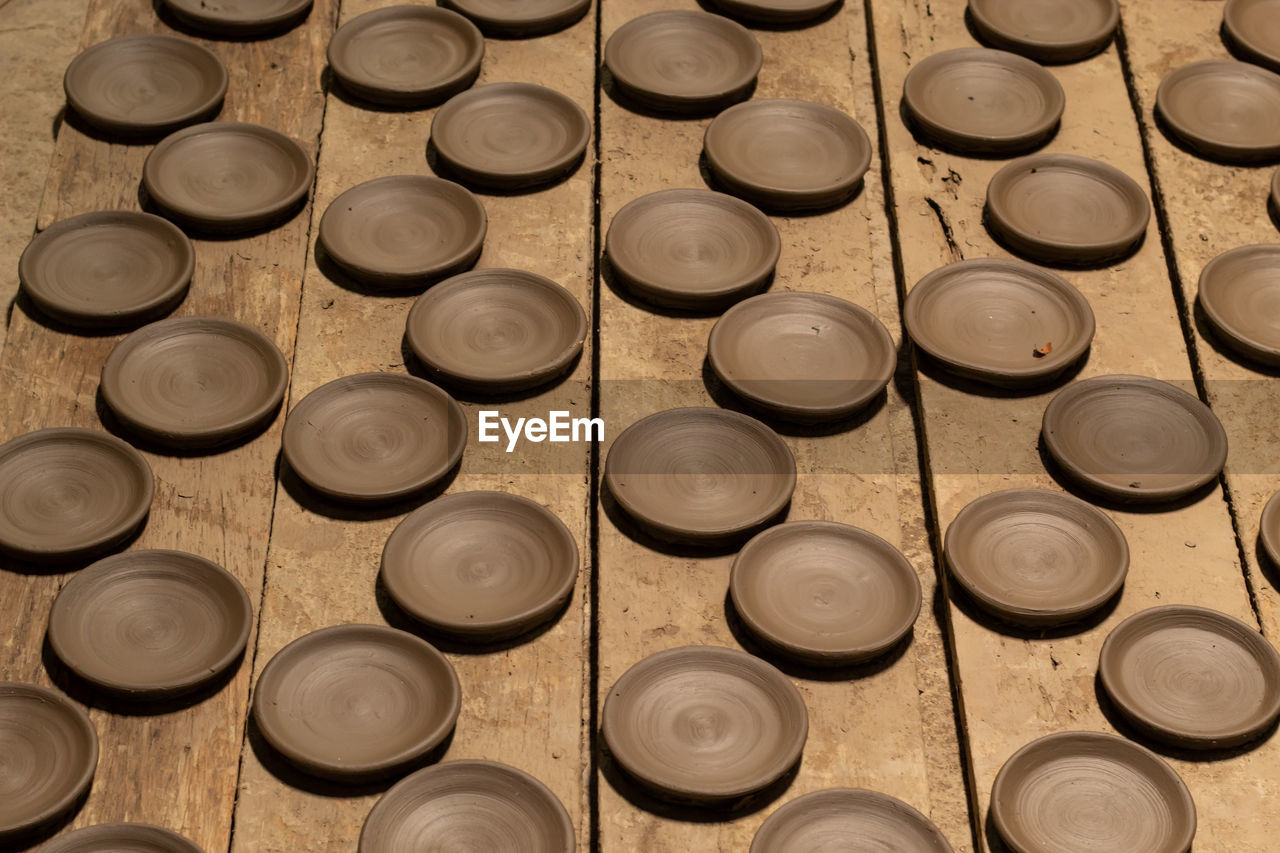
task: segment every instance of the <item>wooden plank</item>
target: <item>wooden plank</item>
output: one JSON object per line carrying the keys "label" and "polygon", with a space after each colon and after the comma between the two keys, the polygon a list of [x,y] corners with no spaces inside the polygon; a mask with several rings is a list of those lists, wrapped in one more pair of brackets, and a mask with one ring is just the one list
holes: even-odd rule
{"label": "wooden plank", "polygon": [[[809,707],[810,733],[798,774],[782,797],[758,811],[717,822],[667,811],[644,799],[609,765],[600,784],[600,843],[604,851],[745,850],[763,819],[781,802],[817,788],[849,785],[883,790],[914,804],[938,823],[960,851],[972,848],[941,632],[929,605],[935,592],[934,572],[922,510],[911,415],[897,389],[891,386],[887,403],[854,430],[821,437],[790,429],[785,437],[801,471],[789,519],[836,519],[870,529],[904,550],[919,572],[927,601],[905,655],[846,680],[795,679]],[[732,555],[703,558],[663,553],[631,539],[602,511],[599,541],[599,696],[632,664],[661,649],[689,644],[738,645],[726,621],[727,571]],[[601,285],[601,407],[608,439],[645,414],[680,405],[715,405],[702,379],[706,337],[715,318],[672,317],[646,311]],[[897,335],[897,302],[877,159],[860,196],[845,208],[819,216],[775,219],[784,244],[774,290],[811,290],[839,295],[875,311]],[[756,97],[797,97],[833,105],[855,116],[875,139],[875,113],[861,3],[847,2],[838,14],[806,30],[755,32],[765,54]],[[604,95],[601,102],[602,229],[622,204],[663,187],[704,187],[697,166],[707,120],[664,120],[631,113]],[[604,5],[603,36],[655,5],[641,0],[615,0]],[[662,7],[695,8],[695,3],[673,0]]]}
{"label": "wooden plank", "polygon": [[[486,757],[519,766],[547,783],[571,812],[582,850],[588,845],[585,710],[589,605],[586,593],[589,568],[585,566],[569,608],[550,630],[508,650],[479,654],[447,646],[463,687],[462,713],[446,759]],[[383,543],[402,515],[348,513],[337,519],[287,477],[278,494],[255,672],[289,641],[314,629],[344,622],[404,623],[390,609],[382,611],[374,587]],[[253,736],[246,746],[233,843],[234,851],[353,851],[365,817],[385,785],[354,788],[314,783],[289,770]],[[311,256],[307,267],[290,404],[332,378],[369,370],[404,371],[401,338],[412,295],[376,296],[356,293],[341,275]],[[521,267],[559,281],[590,311],[593,171],[589,161],[566,182],[528,195],[481,195],[489,217],[488,235],[479,267]],[[328,97],[316,194],[318,212],[339,193],[362,181],[390,174],[430,174],[424,152],[433,111],[379,112],[355,106],[333,92]],[[460,471],[448,490],[498,489],[520,494],[547,505],[565,521],[587,555],[587,445],[527,445],[513,454],[476,441],[476,404],[464,402],[471,434]],[[589,18],[560,33],[532,40],[487,42],[480,84],[514,79],[544,84],[564,93],[591,111],[595,22]],[[544,416],[553,408],[588,414],[591,356],[585,355],[566,382],[535,396],[497,406],[505,416]],[[384,4],[378,0],[346,0],[342,21]]]}

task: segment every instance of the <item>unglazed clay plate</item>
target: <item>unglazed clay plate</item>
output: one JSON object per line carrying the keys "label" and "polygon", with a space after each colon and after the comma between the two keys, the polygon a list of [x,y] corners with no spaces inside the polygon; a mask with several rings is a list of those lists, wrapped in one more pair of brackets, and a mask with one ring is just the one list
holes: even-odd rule
{"label": "unglazed clay plate", "polygon": [[798,762],[808,734],[808,714],[801,694],[783,674],[764,661],[738,650],[713,646],[689,646],[661,651],[636,663],[619,678],[607,695],[602,713],[602,731],[610,752],[622,769],[658,796],[674,800],[713,803],[742,797],[766,787],[783,777]]}
{"label": "unglazed clay plate", "polygon": [[475,23],[487,37],[526,38],[547,34],[566,28],[584,17],[591,6],[591,0],[493,0],[440,0],[439,5],[463,14]]}
{"label": "unglazed clay plate", "polygon": [[389,373],[363,373],[336,379],[310,392],[288,413],[283,432],[283,453],[292,470],[311,487],[337,500],[359,503],[389,501],[421,491],[445,476],[461,459],[468,433],[465,415],[453,398],[435,385],[412,376]]}
{"label": "unglazed clay plate", "polygon": [[1043,63],[1068,63],[1084,59],[1101,51],[1110,43],[1119,22],[1120,10],[1116,0],[969,0],[968,9],[975,28],[983,41],[991,46],[1014,52]]}
{"label": "unglazed clay plate", "polygon": [[204,853],[199,847],[184,837],[164,828],[140,823],[115,823],[88,826],[54,838],[39,848],[38,853]]}
{"label": "unglazed clay plate", "polygon": [[1261,244],[1232,249],[1216,257],[1205,266],[1199,279],[1197,299],[1206,316],[1223,341],[1240,354],[1269,366],[1280,366],[1280,244]]}
{"label": "unglazed clay plate", "polygon": [[461,690],[451,663],[430,644],[411,634],[384,626],[349,624],[320,629],[300,637],[281,649],[262,670],[253,694],[253,717],[265,740],[304,772],[341,781],[379,777],[422,758],[449,736],[460,712]]}
{"label": "unglazed clay plate", "polygon": [[913,567],[896,548],[868,531],[835,522],[808,521],[780,524],[753,537],[739,553],[732,564],[729,591],[736,612],[754,635],[785,656],[820,665],[850,665],[870,660],[895,646],[911,629],[921,608],[921,588]]}
{"label": "unglazed clay plate", "polygon": [[1127,740],[1110,734],[1080,731],[1051,734],[1022,747],[1007,760],[997,776],[991,793],[990,816],[1003,840],[1014,853],[1044,853],[1048,851],[1089,851],[1093,853],[1188,853],[1196,830],[1196,811],[1190,793],[1176,772],[1156,754]]}
{"label": "unglazed clay plate", "polygon": [[1092,378],[1070,385],[1058,393],[1045,409],[1042,426],[1043,443],[1064,474],[1084,488],[1118,501],[1155,503],[1174,500],[1200,488],[1218,478],[1227,457],[1227,436],[1216,416],[1199,399],[1166,382],[1141,376],[1112,375]]}
{"label": "unglazed clay plate", "polygon": [[1007,623],[1032,628],[1061,625],[1083,618],[1104,606],[1122,588],[1129,566],[1129,549],[1122,531],[1104,512],[1068,494],[1042,489],[1009,489],[984,495],[965,506],[947,528],[943,548],[952,575],[984,611]]}
{"label": "unglazed clay plate", "polygon": [[359,853],[403,853],[410,850],[452,850],[491,853],[572,853],[576,847],[572,821],[563,804],[548,787],[528,773],[502,763],[479,760],[462,760],[443,763],[414,772],[392,787],[371,810],[360,835]]}
{"label": "unglazed clay plate", "polygon": [[730,195],[699,189],[669,189],[652,193],[630,201],[614,215],[605,238],[606,254],[615,274],[627,289],[648,302],[668,307],[693,309],[721,307],[763,288],[773,275],[781,250],[780,235],[768,217],[753,206]]}
{"label": "unglazed clay plate", "polygon": [[802,23],[822,16],[837,4],[840,0],[709,0],[710,5],[735,18],[762,24],[784,25]]}
{"label": "unglazed clay plate", "polygon": [[487,217],[483,205],[472,193],[456,183],[429,176],[399,175],[370,180],[345,191],[332,201],[321,218],[318,235],[328,255],[351,276],[364,284],[389,288],[423,287],[433,280],[470,268],[480,255],[487,230]]}
{"label": "unglazed clay plate", "polygon": [[69,65],[64,76],[64,88],[68,104],[86,121],[108,132],[122,134],[162,133],[215,115],[220,109],[228,87],[228,72],[217,56],[196,42],[167,35],[149,34],[117,37],[94,45],[79,54]]}
{"label": "unglazed clay plate", "polygon": [[1165,127],[1181,142],[1207,158],[1232,162],[1270,161],[1280,157],[1280,75],[1249,63],[1227,60],[1208,60],[1177,68],[1164,77],[1157,91],[1155,108]]}
{"label": "unglazed clay plate", "polygon": [[433,287],[416,300],[406,319],[406,338],[415,355],[428,369],[449,383],[488,393],[514,392],[543,385],[567,371],[581,352],[590,326],[586,313],[573,295],[553,281],[530,272],[510,269],[484,269],[463,273]]}
{"label": "unglazed clay plate", "polygon": [[872,144],[864,129],[848,115],[829,107],[798,99],[751,100],[723,111],[709,125],[704,136],[704,153],[713,176],[731,192],[763,208],[789,211],[827,208],[839,205],[856,193],[871,162]]}
{"label": "unglazed clay plate", "polygon": [[200,32],[235,38],[259,37],[279,32],[292,26],[306,17],[312,5],[312,0],[160,0],[179,21]]}
{"label": "unglazed clay plate", "polygon": [[1259,540],[1268,558],[1274,567],[1280,567],[1280,492],[1276,492],[1268,501],[1261,514],[1259,522]]}
{"label": "unglazed clay plate", "polygon": [[1223,28],[1225,39],[1238,56],[1280,73],[1280,0],[1228,0],[1224,7]]}
{"label": "unglazed clay plate", "polygon": [[937,145],[964,153],[1011,154],[1042,145],[1056,133],[1066,103],[1064,91],[1052,74],[1036,63],[1010,52],[980,48],[961,48],[934,54],[916,64],[904,79],[903,101],[916,129]]}
{"label": "unglazed clay plate", "polygon": [[1095,319],[1087,299],[1067,281],[1049,271],[1021,261],[1009,259],[977,258],[946,265],[926,275],[908,292],[903,309],[903,323],[914,344],[947,370],[968,378],[1003,387],[1025,387],[1051,381],[1075,364],[1089,349],[1095,330]]}
{"label": "unglazed clay plate", "polygon": [[606,458],[604,480],[620,506],[656,537],[677,542],[706,542],[730,538],[770,521],[787,507],[796,483],[796,468],[793,456],[784,441],[766,425],[744,414],[708,407],[692,407],[667,410],[647,416],[627,427],[614,441]]}
{"label": "unglazed clay plate", "polygon": [[765,820],[755,835],[749,853],[818,853],[822,851],[847,851],[851,853],[874,853],[879,850],[897,853],[953,853],[953,848],[938,828],[919,811],[901,800],[880,792],[850,788],[828,788],[798,797],[778,809]]}
{"label": "unglazed clay plate", "polygon": [[136,698],[178,695],[191,691],[223,673],[243,652],[253,623],[249,597],[235,577],[209,560],[184,552],[163,550],[135,550],[105,558],[75,574],[60,590],[49,615],[48,640],[55,653],[72,672],[104,689]]}
{"label": "unglazed clay plate", "polygon": [[131,211],[99,211],[61,220],[38,234],[23,252],[17,269],[24,292],[39,309],[60,322],[80,327],[107,329],[165,315],[185,298],[194,270],[195,256],[193,244],[178,227],[158,216]]}
{"label": "unglazed clay plate", "polygon": [[484,52],[484,39],[475,25],[457,13],[434,6],[399,5],[381,8],[359,15],[339,28],[330,41],[327,54],[330,68],[343,87],[357,96],[374,103],[405,107],[431,106],[469,87],[478,76]]}
{"label": "unglazed clay plate", "polygon": [[872,312],[845,300],[820,293],[777,292],[755,296],[733,306],[714,325],[708,339],[708,361],[719,379],[734,393],[771,414],[784,419],[811,423],[845,418],[866,405],[887,386],[897,364],[897,351],[890,333]]}

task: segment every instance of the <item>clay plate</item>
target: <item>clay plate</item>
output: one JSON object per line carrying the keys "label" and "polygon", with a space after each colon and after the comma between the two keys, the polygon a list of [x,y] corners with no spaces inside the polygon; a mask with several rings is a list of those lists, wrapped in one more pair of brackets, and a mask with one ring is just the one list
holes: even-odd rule
{"label": "clay plate", "polygon": [[661,651],[636,663],[621,676],[608,693],[602,712],[602,731],[612,757],[624,771],[660,797],[685,802],[717,803],[742,797],[765,788],[785,775],[799,761],[808,733],[808,714],[800,693],[784,675],[764,661],[738,650],[713,646],[689,646]]}
{"label": "clay plate", "polygon": [[182,23],[199,32],[234,38],[256,37],[278,33],[293,26],[308,15],[313,0],[161,0],[165,7]]}
{"label": "clay plate", "polygon": [[181,449],[213,447],[257,433],[273,419],[283,399],[288,382],[288,367],[283,355],[271,339],[251,327],[220,317],[182,317],[155,322],[127,336],[114,348],[102,367],[100,388],[104,401],[123,425],[157,443]]}
{"label": "clay plate", "polygon": [[450,850],[492,853],[572,853],[576,846],[572,822],[563,804],[547,786],[524,771],[498,762],[478,760],[447,761],[418,771],[395,784],[371,810],[360,835],[359,853],[401,853],[408,850]]}
{"label": "clay plate", "polygon": [[1069,385],[1051,400],[1043,416],[1042,437],[1046,448],[1066,476],[1084,488],[1118,501],[1155,503],[1174,500],[1200,488],[1218,478],[1227,457],[1227,436],[1217,417],[1199,399],[1166,382],[1141,376],[1112,375],[1096,377]]}
{"label": "clay plate", "polygon": [[340,194],[327,208],[320,221],[319,238],[329,256],[352,277],[367,285],[392,289],[424,286],[433,280],[470,268],[480,255],[487,230],[487,216],[479,199],[456,183],[429,176],[399,175],[375,179],[358,185]]}
{"label": "clay plate", "polygon": [[56,819],[70,811],[89,787],[97,767],[99,748],[95,727],[86,714],[60,694],[47,688],[16,682],[0,682],[0,755],[5,757],[0,763],[0,840],[29,832]]}
{"label": "clay plate", "polygon": [[305,772],[341,781],[376,778],[423,758],[452,732],[460,710],[461,690],[451,663],[431,645],[412,634],[383,626],[348,624],[320,629],[300,637],[281,649],[262,671],[253,694],[253,718],[264,737],[281,754]]}
{"label": "clay plate", "polygon": [[1007,760],[997,776],[991,793],[990,816],[1002,838],[1013,853],[1042,853],[1049,850],[1100,853],[1187,853],[1196,831],[1196,812],[1190,793],[1176,772],[1156,754],[1127,740],[1110,734],[1080,731],[1051,734],[1022,747]]}
{"label": "clay plate", "polygon": [[102,559],[74,575],[61,589],[50,611],[47,640],[61,661],[77,675],[106,690],[135,698],[171,696],[189,692],[218,676],[236,661],[245,647],[253,619],[249,596],[233,575],[211,561],[185,552],[162,550],[132,550]]}
{"label": "clay plate", "polygon": [[1280,75],[1248,63],[1229,60],[1208,60],[1177,68],[1162,79],[1156,95],[1156,111],[1165,129],[1190,148],[1207,158],[1231,162],[1273,161],[1280,156]]}
{"label": "clay plate", "polygon": [[861,409],[887,386],[897,364],[897,351],[890,333],[872,312],[845,300],[820,293],[779,292],[758,295],[732,306],[715,324],[708,338],[708,359],[716,375],[732,392],[781,419],[810,423],[842,419]]}
{"label": "clay plate", "polygon": [[941,831],[919,811],[901,800],[880,792],[850,788],[828,788],[798,797],[778,809],[765,820],[755,835],[749,853],[798,853],[822,851],[893,851],[897,853],[953,853],[953,849]]}
{"label": "clay plate", "polygon": [[655,110],[677,112],[713,112],[749,97],[762,63],[762,51],[754,36],[742,26],[721,16],[693,10],[663,10],[642,15],[620,26],[608,40],[604,49],[604,61],[618,89],[632,100]]}
{"label": "clay plate", "polygon": [[292,470],[311,487],[335,499],[356,503],[390,501],[421,491],[445,476],[460,461],[468,435],[467,420],[460,406],[442,389],[417,377],[388,373],[364,373],[336,379],[308,393],[287,416],[283,432],[283,453]]}
{"label": "clay plate", "polygon": [[1232,249],[1216,257],[1205,266],[1199,279],[1197,299],[1206,316],[1224,343],[1245,357],[1273,367],[1280,366],[1280,244],[1261,244]]}
{"label": "clay plate", "polygon": [[843,203],[858,191],[871,160],[872,144],[864,129],[848,115],[825,106],[798,99],[751,100],[723,111],[709,125],[704,136],[704,153],[711,172],[730,192],[764,208],[783,211],[824,209]]}
{"label": "clay plate", "polygon": [[756,637],[785,656],[820,665],[850,665],[870,660],[895,646],[911,629],[921,608],[921,588],[913,567],[896,548],[868,531],[835,522],[811,521],[780,524],[753,537],[732,563],[729,590],[735,611]]}
{"label": "clay plate", "polygon": [[185,226],[219,232],[251,230],[273,224],[289,214],[306,196],[315,173],[310,158],[295,141],[273,130],[253,124],[233,122],[214,122],[187,127],[163,139],[146,158],[143,169],[143,185],[152,202],[170,218]]}
{"label": "clay plate", "polygon": [[116,823],[92,825],[54,838],[39,848],[39,853],[204,853],[199,847],[184,837],[161,827],[138,823]]}
{"label": "clay plate", "polygon": [[965,153],[1011,154],[1039,147],[1056,133],[1065,105],[1065,94],[1054,76],[1035,62],[1006,51],[977,48],[961,48],[934,54],[916,64],[907,75],[903,90],[904,103],[915,129],[941,147]]}
{"label": "clay plate", "polygon": [[1068,282],[1049,271],[1015,259],[977,258],[946,265],[926,275],[908,292],[903,309],[903,323],[914,344],[945,369],[960,376],[1003,387],[1027,387],[1049,382],[1074,365],[1089,350],[1095,331],[1094,315],[1086,298]]}
{"label": "clay plate", "polygon": [[1259,541],[1264,551],[1274,567],[1280,567],[1280,492],[1276,492],[1268,501],[1261,514],[1259,522]]}
{"label": "clay plate", "polygon": [[582,161],[591,133],[591,122],[585,111],[567,96],[548,88],[528,83],[494,83],[474,88],[453,97],[438,110],[431,123],[430,139],[441,162],[468,183],[488,189],[511,190],[534,187],[564,178]]}
{"label": "clay plate", "polygon": [[1122,531],[1104,512],[1068,494],[1042,489],[1009,489],[984,495],[965,506],[946,529],[944,550],[951,573],[979,607],[1004,622],[1023,627],[1041,628],[1074,622],[1098,610],[1117,594],[1124,582],[1129,566],[1129,549]]}
{"label": "clay plate", "polygon": [[822,16],[837,4],[840,0],[708,0],[709,4],[735,18],[761,24],[781,25],[802,23]]}
{"label": "clay plate", "polygon": [[573,295],[553,281],[530,272],[510,269],[483,269],[461,274],[433,287],[416,300],[406,319],[406,337],[417,358],[430,370],[448,382],[487,393],[506,393],[537,387],[565,373],[582,350],[589,326],[586,313]]}
{"label": "clay plate", "polygon": [[519,635],[556,615],[572,593],[579,571],[580,555],[572,534],[560,519],[544,506],[522,497],[495,491],[475,491],[447,495],[433,500],[408,515],[388,537],[381,559],[381,580],[392,599],[410,615],[434,629],[449,635],[493,641]]}
{"label": "clay plate", "polygon": [[788,446],[768,426],[743,414],[706,407],[670,409],[647,416],[627,427],[614,441],[606,458],[604,480],[617,503],[656,537],[677,542],[712,542],[736,536],[771,520],[787,507],[796,483],[796,465]]}
{"label": "clay plate", "polygon": [[38,562],[76,562],[96,556],[118,547],[140,529],[149,514],[154,488],[154,477],[146,460],[128,444],[104,432],[74,428],[49,428],[25,434],[0,445],[0,550],[23,560]]}
{"label": "clay plate", "polygon": [[158,216],[131,211],[99,211],[61,220],[38,234],[25,249],[17,267],[24,292],[41,311],[61,322],[79,327],[108,328],[126,325],[165,315],[185,298],[194,269],[195,255],[192,243],[178,227]]}
{"label": "clay plate", "polygon": [[773,276],[782,244],[777,230],[767,216],[748,203],[722,193],[698,189],[668,189],[642,196],[626,204],[614,215],[605,238],[606,255],[620,283],[642,299],[658,305],[684,309],[713,309],[722,307],[763,288]]}
{"label": "clay plate", "polygon": [[1223,38],[1238,56],[1280,73],[1280,0],[1228,0],[1224,7],[1223,22]]}
{"label": "clay plate", "polygon": [[969,0],[968,9],[974,28],[984,42],[994,47],[1014,52],[1042,63],[1068,63],[1084,59],[1104,50],[1111,41],[1119,21],[1119,6],[1116,0]]}
{"label": "clay plate", "polygon": [[438,5],[463,14],[476,24],[485,35],[491,37],[524,38],[548,34],[566,28],[584,17],[591,6],[590,0],[500,0],[439,0]]}
{"label": "clay plate", "polygon": [[68,104],[86,121],[107,132],[125,135],[163,133],[193,122],[210,118],[219,111],[228,87],[228,72],[217,56],[196,42],[167,35],[149,34],[117,37],[94,45],[81,52],[69,65],[64,76],[64,88]]}
{"label": "clay plate", "polygon": [[1013,252],[1033,261],[1066,266],[1099,266],[1126,256],[1143,241],[1150,215],[1150,203],[1137,183],[1115,168],[1095,160],[1068,154],[1037,154],[1011,162],[995,174],[988,185],[985,210],[988,229]]}
{"label": "clay plate", "polygon": [[360,15],[338,28],[330,41],[327,53],[330,68],[343,87],[357,96],[373,103],[404,107],[424,107],[433,105],[469,87],[478,76],[484,52],[484,38],[472,22],[457,13],[433,6],[399,5],[377,9]]}

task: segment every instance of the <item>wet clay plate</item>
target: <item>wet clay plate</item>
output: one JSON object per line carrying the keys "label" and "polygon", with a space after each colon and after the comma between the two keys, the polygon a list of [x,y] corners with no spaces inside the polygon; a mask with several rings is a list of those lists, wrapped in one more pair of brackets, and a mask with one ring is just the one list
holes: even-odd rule
{"label": "wet clay plate", "polygon": [[451,663],[431,645],[411,634],[383,626],[350,624],[321,629],[303,636],[282,648],[264,668],[253,692],[253,718],[267,742],[301,770],[325,778],[347,781],[380,777],[423,758],[452,732],[460,710],[462,692]]}
{"label": "wet clay plate", "polygon": [[1273,161],[1280,156],[1280,75],[1249,63],[1226,60],[1209,60],[1195,63],[1175,69],[1164,77],[1157,91],[1155,108],[1164,128],[1185,145],[1204,157],[1227,162],[1250,162]]}
{"label": "wet clay plate", "polygon": [[656,795],[676,801],[718,804],[764,789],[784,776],[799,760],[808,732],[808,714],[800,693],[784,675],[764,661],[737,650],[712,646],[686,646],[656,653],[635,664],[622,675],[608,693],[603,707],[601,728],[610,753],[622,769]]}
{"label": "wet clay plate", "polygon": [[360,835],[359,853],[401,853],[408,850],[452,850],[491,853],[572,853],[575,849],[575,835],[568,811],[548,787],[528,773],[502,763],[479,760],[450,761],[415,772],[392,787],[371,810]]}
{"label": "wet clay plate", "polygon": [[840,0],[708,0],[709,5],[734,18],[760,24],[784,25],[801,23],[821,17],[833,8]]}
{"label": "wet clay plate", "polygon": [[940,830],[919,811],[901,800],[880,792],[850,788],[829,788],[797,797],[776,810],[763,822],[753,839],[749,853],[815,853],[819,851],[866,851],[893,851],[897,853],[953,853],[953,848]]}
{"label": "wet clay plate", "polygon": [[1280,0],[1228,0],[1224,7],[1223,22],[1223,38],[1236,54],[1241,57],[1276,72],[1280,72]]}
{"label": "wet clay plate", "polygon": [[184,837],[164,828],[140,823],[115,823],[93,825],[56,837],[39,848],[39,853],[204,853],[199,847]]}
{"label": "wet clay plate", "polygon": [[226,37],[240,38],[259,37],[280,32],[291,27],[306,17],[312,7],[312,0],[159,0],[182,23],[199,32]]}
{"label": "wet clay plate", "polygon": [[968,9],[974,28],[984,42],[994,47],[1014,52],[1043,63],[1066,63],[1079,61],[1102,51],[1109,45],[1119,22],[1120,10],[1116,0],[969,0]]}
{"label": "wet clay plate", "polygon": [[1244,357],[1272,367],[1280,367],[1280,244],[1263,244],[1236,248],[1219,255],[1206,265],[1199,278],[1197,298],[1200,307],[1223,342]]}
{"label": "wet clay plate", "polygon": [[566,28],[583,18],[591,7],[590,0],[500,0],[440,0],[439,5],[462,14],[475,23],[487,37],[526,38],[548,34]]}

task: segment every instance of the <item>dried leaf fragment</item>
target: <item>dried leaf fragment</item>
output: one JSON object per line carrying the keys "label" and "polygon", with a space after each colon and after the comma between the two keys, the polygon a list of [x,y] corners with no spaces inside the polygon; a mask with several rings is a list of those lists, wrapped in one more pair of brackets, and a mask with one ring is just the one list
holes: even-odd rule
{"label": "dried leaf fragment", "polygon": [[1035,348],[1033,351],[1033,357],[1038,358],[1043,358],[1052,352],[1052,342],[1046,342],[1043,346]]}

